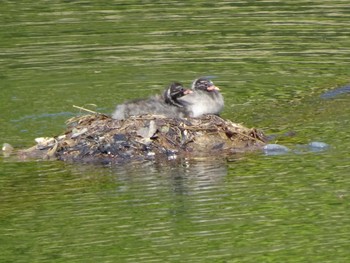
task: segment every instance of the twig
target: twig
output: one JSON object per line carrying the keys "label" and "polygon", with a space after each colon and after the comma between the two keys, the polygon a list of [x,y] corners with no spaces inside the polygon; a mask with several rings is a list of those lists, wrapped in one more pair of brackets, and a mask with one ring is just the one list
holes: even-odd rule
{"label": "twig", "polygon": [[96,114],[100,114],[100,113],[87,109],[79,106],[73,105],[74,108],[78,108],[78,109],[86,111],[90,113]]}

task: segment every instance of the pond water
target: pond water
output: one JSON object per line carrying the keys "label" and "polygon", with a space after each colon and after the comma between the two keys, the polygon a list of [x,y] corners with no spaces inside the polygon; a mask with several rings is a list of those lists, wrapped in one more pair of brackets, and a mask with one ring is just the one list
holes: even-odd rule
{"label": "pond water", "polygon": [[[256,127],[275,137],[274,141],[293,150],[284,155],[268,156],[260,152],[238,155],[226,160],[215,157],[208,159],[181,160],[164,164],[154,163],[119,166],[96,166],[39,161],[20,162],[0,156],[0,262],[346,262],[350,257],[350,135],[350,94],[343,88],[338,93],[332,90],[350,85],[350,4],[348,0],[317,1],[307,0],[217,1],[126,1],[19,1],[7,0],[0,5],[0,139],[19,149],[32,146],[36,137],[58,135],[65,129],[65,120],[80,113],[73,104],[110,114],[118,102],[158,93],[175,79],[188,86],[198,76],[215,76],[214,83],[222,89],[226,104],[222,117],[252,127]],[[311,152],[302,147],[313,141],[328,143],[329,149],[319,152]]]}

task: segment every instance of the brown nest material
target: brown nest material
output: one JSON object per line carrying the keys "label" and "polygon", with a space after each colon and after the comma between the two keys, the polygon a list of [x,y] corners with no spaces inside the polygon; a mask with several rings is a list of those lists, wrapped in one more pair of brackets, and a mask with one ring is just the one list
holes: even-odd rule
{"label": "brown nest material", "polygon": [[67,121],[68,126],[65,134],[54,138],[37,138],[37,145],[18,153],[24,158],[32,158],[57,159],[67,161],[111,163],[121,163],[135,161],[153,160],[164,158],[168,160],[180,157],[225,155],[257,149],[265,145],[265,137],[263,133],[255,129],[250,129],[214,115],[207,115],[200,118],[176,119],[159,116],[149,116],[131,117],[125,120],[115,120],[108,116],[101,114],[93,114],[73,118]]}

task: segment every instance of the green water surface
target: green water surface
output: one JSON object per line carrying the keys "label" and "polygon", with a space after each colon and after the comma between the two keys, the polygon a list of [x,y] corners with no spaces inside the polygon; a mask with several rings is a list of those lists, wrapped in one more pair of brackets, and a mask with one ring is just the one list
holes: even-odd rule
{"label": "green water surface", "polygon": [[[348,262],[350,258],[350,122],[350,93],[325,99],[320,97],[326,91],[350,84],[350,2],[345,0],[308,1],[304,0],[238,1],[65,1],[19,1],[7,0],[0,3],[0,142],[10,143],[18,149],[32,146],[36,137],[58,135],[65,129],[65,120],[80,113],[71,105],[77,105],[110,114],[116,105],[128,99],[144,97],[161,92],[171,81],[179,81],[188,86],[198,76],[215,76],[214,83],[220,87],[225,98],[223,117],[250,127],[257,127],[276,137],[273,141],[289,147],[291,151],[285,155],[271,156],[259,152],[233,156],[227,160],[214,156],[208,159],[180,160],[164,164],[154,163],[120,166],[97,166],[39,161],[20,162],[0,156],[0,262]],[[330,146],[326,151],[312,152],[304,146],[313,141],[325,142]]]}

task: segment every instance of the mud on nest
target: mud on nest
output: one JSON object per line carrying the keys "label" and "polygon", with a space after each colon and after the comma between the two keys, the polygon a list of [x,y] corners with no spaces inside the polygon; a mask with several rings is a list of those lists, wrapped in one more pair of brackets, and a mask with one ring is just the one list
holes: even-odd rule
{"label": "mud on nest", "polygon": [[154,160],[164,158],[168,160],[180,157],[225,155],[257,149],[265,145],[265,135],[257,129],[250,129],[214,115],[208,115],[198,118],[178,119],[147,115],[136,117],[131,117],[125,120],[115,120],[104,114],[92,114],[73,118],[67,121],[67,129],[64,134],[53,138],[41,138],[36,140],[38,144],[28,149],[19,152],[20,156],[27,158],[57,159],[67,161],[111,163],[120,163],[134,161]]}

